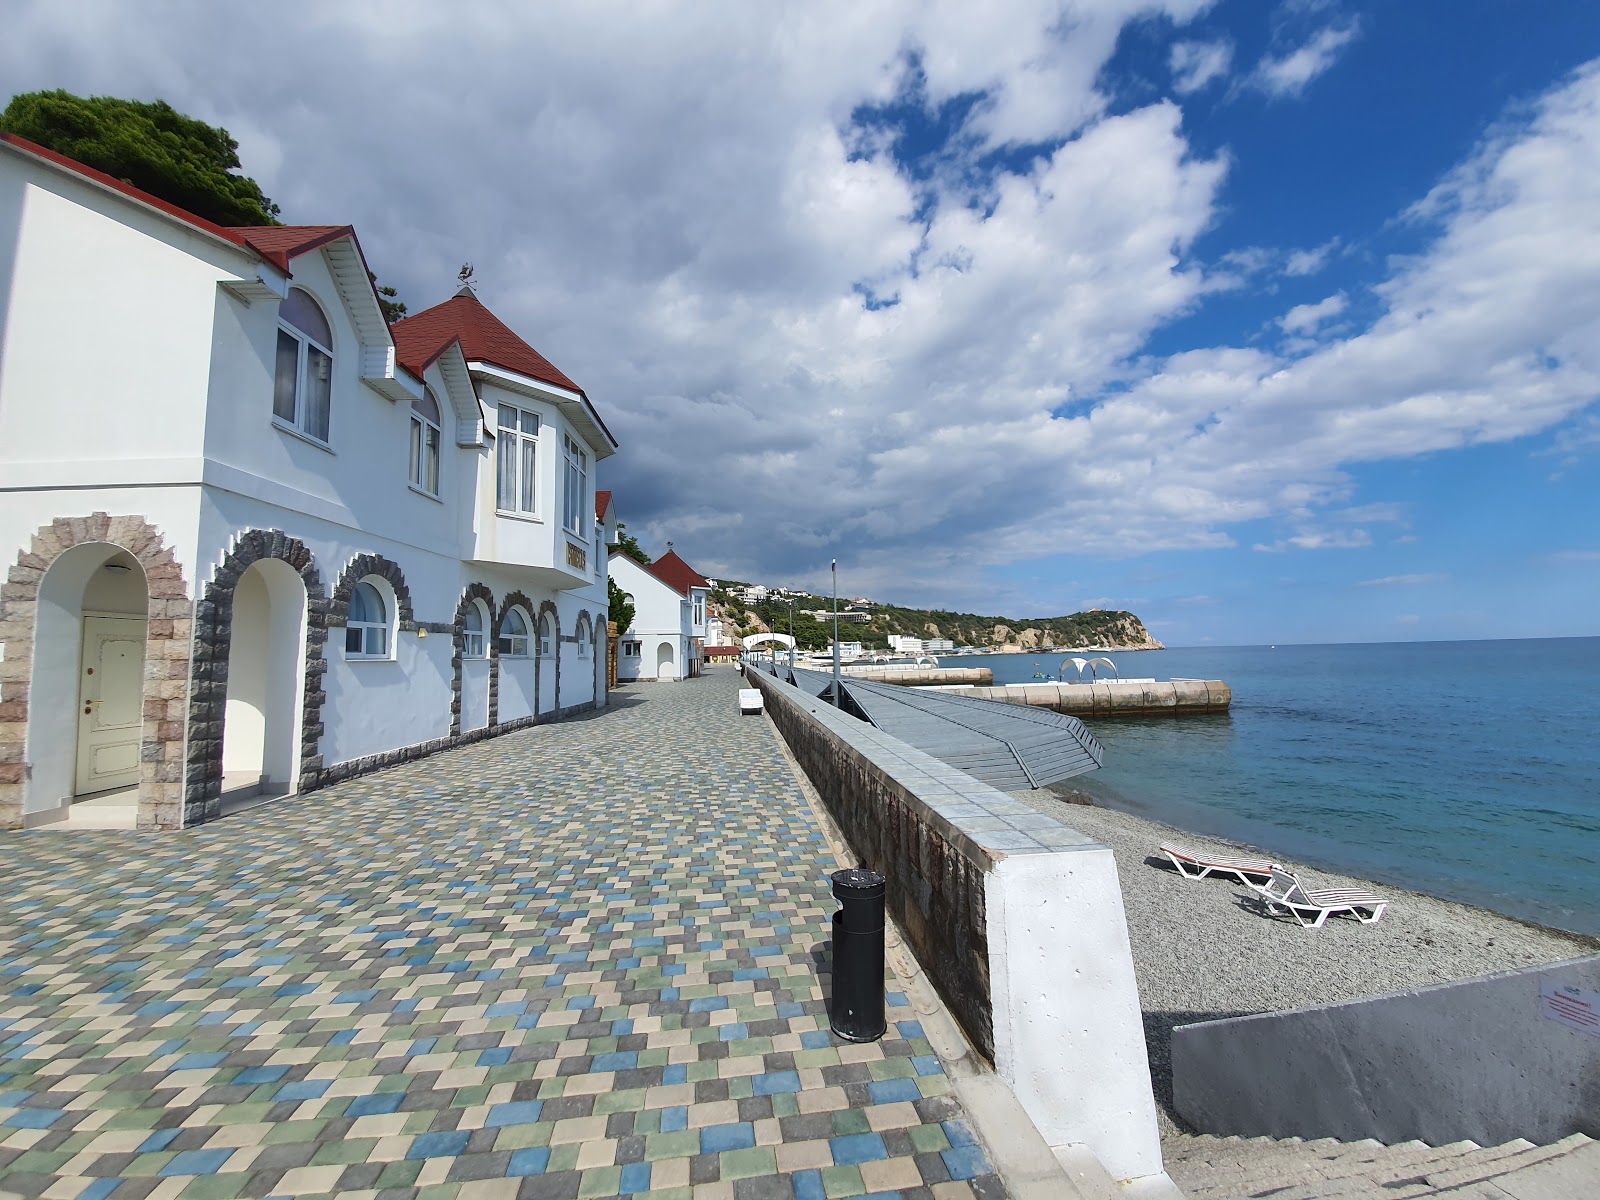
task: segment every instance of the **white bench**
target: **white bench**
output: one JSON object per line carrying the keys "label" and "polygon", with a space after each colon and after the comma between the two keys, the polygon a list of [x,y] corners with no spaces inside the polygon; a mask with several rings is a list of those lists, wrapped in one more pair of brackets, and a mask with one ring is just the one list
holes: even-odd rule
{"label": "white bench", "polygon": [[739,693],[739,707],[741,714],[757,714],[763,712],[763,694],[759,689],[751,688],[740,688]]}

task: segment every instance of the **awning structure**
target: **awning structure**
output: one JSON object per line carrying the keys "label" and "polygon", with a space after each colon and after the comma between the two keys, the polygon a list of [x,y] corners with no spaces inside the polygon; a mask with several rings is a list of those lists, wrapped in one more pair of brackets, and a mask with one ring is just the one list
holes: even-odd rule
{"label": "awning structure", "polygon": [[[1099,768],[1103,762],[1103,748],[1078,718],[1045,709],[844,677],[845,707],[891,735],[1003,792],[1038,788]],[[780,667],[775,673],[812,696],[831,696],[833,679],[830,673]]]}

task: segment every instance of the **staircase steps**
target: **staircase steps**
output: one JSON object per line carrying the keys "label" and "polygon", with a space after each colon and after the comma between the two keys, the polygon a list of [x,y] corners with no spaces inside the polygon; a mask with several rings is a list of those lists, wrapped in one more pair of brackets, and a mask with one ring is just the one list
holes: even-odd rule
{"label": "staircase steps", "polygon": [[[1433,1148],[1417,1140],[1388,1146],[1371,1140],[1353,1141],[1223,1137],[1207,1135],[1172,1137],[1164,1143],[1167,1172],[1191,1200],[1410,1200],[1414,1197],[1449,1196],[1451,1200],[1504,1200],[1527,1189],[1542,1195],[1600,1198],[1600,1142],[1576,1133],[1551,1145],[1539,1146],[1521,1139],[1486,1148],[1466,1140]],[[1525,1188],[1516,1187],[1524,1172],[1530,1172]],[[1504,1189],[1494,1184],[1497,1179],[1507,1182]]]}

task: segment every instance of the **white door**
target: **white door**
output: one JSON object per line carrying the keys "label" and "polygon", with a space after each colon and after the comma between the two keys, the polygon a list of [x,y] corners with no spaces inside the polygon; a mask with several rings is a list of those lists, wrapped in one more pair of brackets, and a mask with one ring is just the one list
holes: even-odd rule
{"label": "white door", "polygon": [[144,618],[85,617],[80,686],[76,794],[81,795],[138,784],[143,725],[142,673],[147,624]]}

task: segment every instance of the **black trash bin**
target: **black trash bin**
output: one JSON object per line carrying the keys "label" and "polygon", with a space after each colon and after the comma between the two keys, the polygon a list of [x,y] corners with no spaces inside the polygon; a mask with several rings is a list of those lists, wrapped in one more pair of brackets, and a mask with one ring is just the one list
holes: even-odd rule
{"label": "black trash bin", "polygon": [[832,872],[832,890],[841,907],[832,918],[832,987],[828,1007],[832,1031],[844,1040],[869,1043],[882,1037],[886,1029],[884,983],[885,959],[885,876],[862,867]]}

